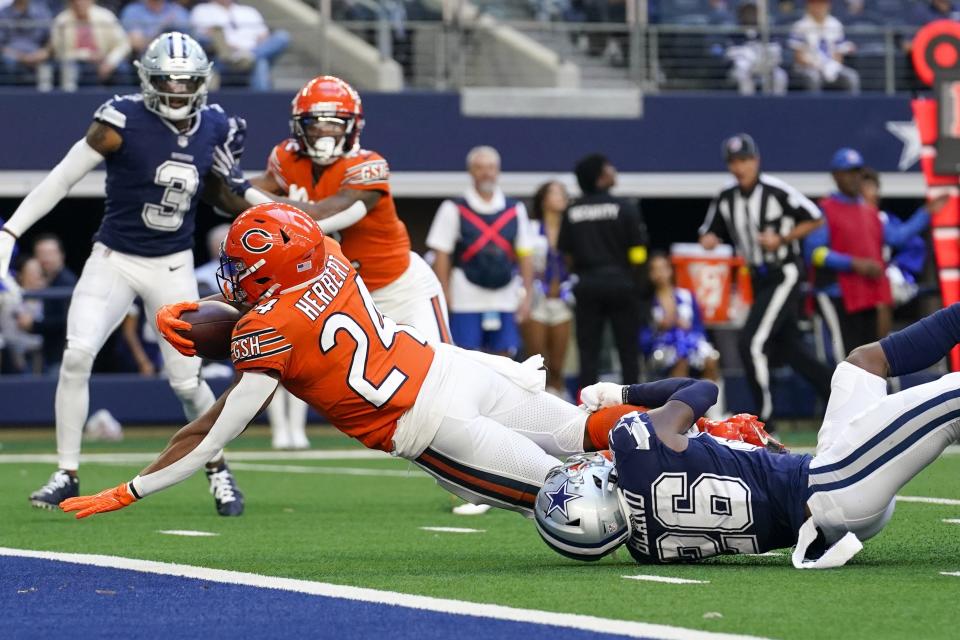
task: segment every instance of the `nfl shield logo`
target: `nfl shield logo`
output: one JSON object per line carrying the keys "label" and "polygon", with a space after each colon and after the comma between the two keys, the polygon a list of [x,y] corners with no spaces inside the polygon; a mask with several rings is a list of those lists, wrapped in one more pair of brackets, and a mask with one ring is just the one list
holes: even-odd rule
{"label": "nfl shield logo", "polygon": [[180,148],[185,148],[188,146],[189,142],[188,137],[183,135],[179,135],[177,143]]}

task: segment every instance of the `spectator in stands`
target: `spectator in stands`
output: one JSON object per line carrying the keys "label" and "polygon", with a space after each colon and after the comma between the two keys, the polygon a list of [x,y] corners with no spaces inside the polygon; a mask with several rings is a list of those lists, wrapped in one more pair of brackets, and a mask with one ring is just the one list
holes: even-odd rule
{"label": "spectator in stands", "polygon": [[[67,323],[67,315],[70,297],[68,292],[62,297],[44,299],[42,320],[21,323],[21,328],[43,336],[44,367],[49,371],[55,370],[58,366],[65,346]],[[39,263],[48,286],[52,288],[71,288],[78,282],[74,273],[65,266],[65,257],[60,239],[54,234],[45,233],[37,236],[33,245],[33,256]]]}
{"label": "spectator in stands", "polygon": [[[686,289],[674,286],[673,268],[668,256],[663,253],[654,253],[649,260],[649,276],[653,290],[653,299],[651,307],[652,325],[644,328],[641,334],[641,342],[645,356],[650,360],[655,370],[667,377],[689,377],[693,374],[720,384],[719,353],[708,340],[700,308],[693,293]],[[722,416],[722,393],[719,401],[711,410],[718,417]]]}
{"label": "spectator in stands", "polygon": [[758,12],[755,0],[746,0],[737,7],[737,25],[745,31],[736,33],[729,39],[724,54],[732,63],[730,77],[736,84],[741,95],[752,95],[756,93],[757,86],[766,87],[771,94],[782,95],[787,91],[788,73],[779,66],[782,60],[781,45],[775,42],[763,42],[758,31]]}
{"label": "spectator in stands", "polygon": [[945,19],[952,20],[960,20],[960,8],[951,0],[928,0],[916,3],[913,9],[911,20],[914,25],[921,26],[933,21]]}
{"label": "spectator in stands", "polygon": [[252,6],[239,4],[229,0],[214,0],[195,5],[189,17],[196,34],[207,47],[212,48],[218,65],[226,71],[249,74],[249,83],[251,88],[258,91],[268,91],[271,87],[271,63],[289,47],[289,33],[279,30],[271,33],[259,11]]}
{"label": "spectator in stands", "polygon": [[557,181],[550,181],[540,186],[533,198],[530,214],[534,272],[530,317],[521,327],[525,352],[529,355],[540,354],[544,355],[547,374],[547,391],[561,397],[566,397],[563,369],[569,342],[573,315],[572,282],[562,255],[557,248],[557,242],[564,212],[568,204],[568,196],[564,185]]}
{"label": "spectator in stands", "polygon": [[[6,304],[3,305],[3,316],[0,320],[3,332],[3,342],[9,353],[11,367],[13,371],[43,373],[43,337],[30,331],[34,324],[43,321],[43,302],[39,299],[27,297],[19,298],[19,294],[45,289],[48,285],[39,262],[34,257],[24,261],[17,273],[17,283],[22,291],[17,293],[17,302],[8,309]],[[13,302],[14,296],[4,295],[5,302]]]}
{"label": "spectator in stands", "polygon": [[790,45],[795,53],[795,63],[794,70],[807,91],[820,92],[824,87],[844,90],[857,95],[860,90],[860,78],[858,72],[843,64],[844,58],[855,50],[855,45],[846,38],[842,23],[830,13],[831,5],[830,0],[808,0],[805,16],[793,25],[790,36]]}
{"label": "spectator in stands", "polygon": [[188,32],[190,28],[190,17],[188,12],[180,5],[168,0],[138,0],[125,6],[120,15],[120,21],[128,36],[135,56],[139,57],[153,39],[162,33],[170,31]]}
{"label": "spectator in stands", "polygon": [[51,13],[45,3],[39,0],[15,0],[0,10],[0,46],[4,67],[3,83],[30,83],[36,81],[41,90],[49,90],[52,86],[52,68],[49,63],[50,53],[49,45]]}
{"label": "spectator in stands", "polygon": [[206,236],[206,240],[209,258],[207,262],[195,268],[195,276],[197,281],[200,296],[204,297],[219,292],[219,286],[216,275],[220,267],[219,259],[221,246],[227,235],[230,225],[225,223],[216,226],[209,230]]}
{"label": "spectator in stands", "polygon": [[854,149],[842,148],[834,154],[829,166],[838,190],[818,203],[827,221],[804,239],[804,255],[816,269],[817,305],[830,331],[834,359],[840,363],[852,349],[877,340],[877,310],[880,305],[890,305],[892,301],[889,283],[885,274],[883,225],[877,208],[864,200],[861,192],[863,157]]}
{"label": "spectator in stands", "polygon": [[54,19],[51,39],[54,58],[61,64],[61,82],[63,90],[74,91],[78,84],[98,84],[121,83],[129,80],[130,66],[127,59],[131,51],[130,43],[117,17],[107,9],[95,5],[93,0],[68,0],[67,7]]}
{"label": "spectator in stands", "polygon": [[579,389],[598,381],[602,339],[607,325],[612,328],[620,363],[623,384],[633,384],[639,379],[639,355],[638,338],[642,314],[641,301],[647,282],[645,272],[648,244],[645,224],[636,202],[612,195],[610,190],[616,185],[617,175],[615,167],[602,154],[590,154],[576,164],[575,173],[583,195],[572,203],[565,213],[558,241],[558,249],[567,254],[572,270],[579,279],[574,289],[577,303],[575,309],[577,342],[580,361]]}
{"label": "spectator in stands", "polygon": [[[442,285],[450,312],[450,326],[454,342],[460,347],[511,356],[519,350],[518,322],[523,323],[529,315],[532,297],[524,293],[532,290],[533,278],[532,250],[528,217],[523,202],[506,197],[498,185],[501,163],[498,151],[491,146],[479,146],[470,150],[465,161],[473,183],[460,198],[446,200],[440,205],[427,236],[426,245],[435,252],[434,269]],[[518,268],[522,278],[522,288],[516,277]]]}

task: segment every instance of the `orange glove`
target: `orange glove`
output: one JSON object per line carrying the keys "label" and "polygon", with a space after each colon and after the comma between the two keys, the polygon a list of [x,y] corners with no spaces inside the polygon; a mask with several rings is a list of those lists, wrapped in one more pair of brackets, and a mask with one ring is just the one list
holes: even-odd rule
{"label": "orange glove", "polygon": [[197,302],[181,302],[162,306],[156,314],[156,325],[162,335],[177,351],[186,356],[195,356],[196,352],[194,342],[186,337],[179,331],[189,331],[193,325],[179,318],[184,311],[196,311],[199,307]]}
{"label": "orange glove", "polygon": [[719,438],[730,440],[739,441],[743,440],[739,426],[728,421],[718,421],[705,418],[700,418],[696,423],[698,430]]}
{"label": "orange glove", "polygon": [[759,420],[757,416],[750,414],[737,414],[728,419],[728,422],[738,425],[740,436],[743,441],[758,447],[763,447],[771,451],[779,453],[788,452],[785,446],[766,432],[764,428],[765,423]]}
{"label": "orange glove", "polygon": [[65,512],[78,511],[75,518],[80,519],[94,514],[117,510],[128,506],[137,500],[130,491],[126,482],[111,489],[107,489],[92,496],[81,496],[67,499],[60,503],[60,508]]}

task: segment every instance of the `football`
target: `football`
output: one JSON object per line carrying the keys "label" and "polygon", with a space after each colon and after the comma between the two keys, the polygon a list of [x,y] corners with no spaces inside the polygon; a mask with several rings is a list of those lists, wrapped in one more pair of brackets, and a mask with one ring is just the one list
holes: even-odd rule
{"label": "football", "polygon": [[233,328],[242,315],[240,311],[226,302],[214,300],[200,301],[198,310],[184,312],[180,318],[192,325],[192,329],[180,333],[194,342],[198,357],[211,360],[225,360],[230,358],[230,345]]}

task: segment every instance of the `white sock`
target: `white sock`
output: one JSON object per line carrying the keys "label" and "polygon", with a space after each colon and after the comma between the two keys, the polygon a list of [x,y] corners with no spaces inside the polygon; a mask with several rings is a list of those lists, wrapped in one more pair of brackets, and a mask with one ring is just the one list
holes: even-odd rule
{"label": "white sock", "polygon": [[64,352],[55,397],[55,410],[58,463],[60,468],[73,471],[78,470],[83,428],[88,416],[89,406],[89,380],[94,360],[93,355],[74,348],[67,348]]}

